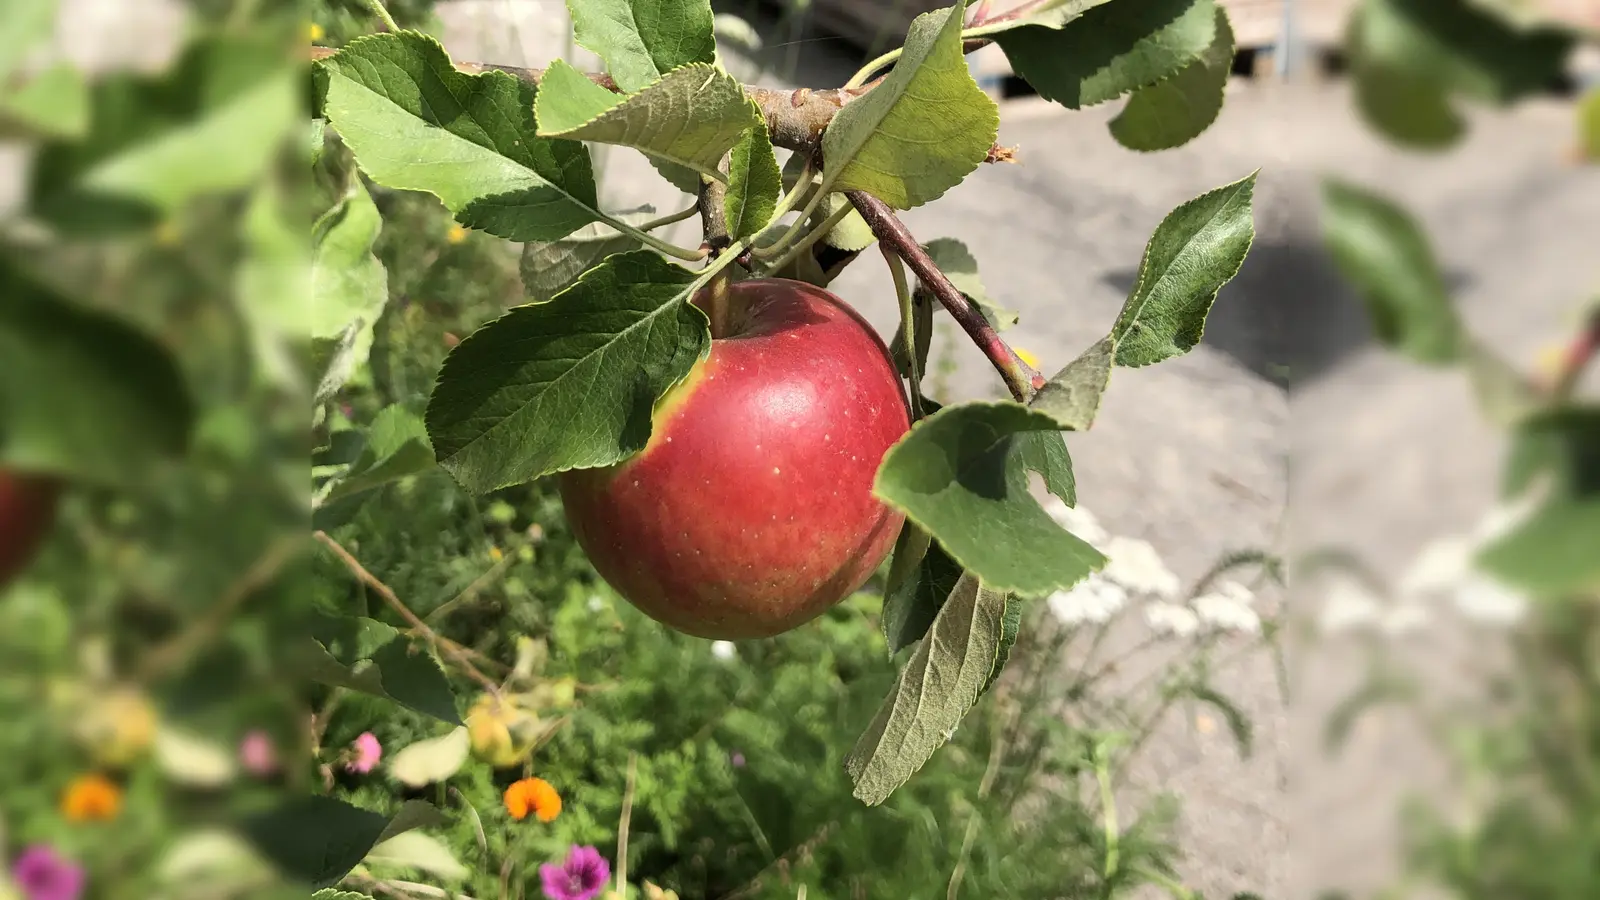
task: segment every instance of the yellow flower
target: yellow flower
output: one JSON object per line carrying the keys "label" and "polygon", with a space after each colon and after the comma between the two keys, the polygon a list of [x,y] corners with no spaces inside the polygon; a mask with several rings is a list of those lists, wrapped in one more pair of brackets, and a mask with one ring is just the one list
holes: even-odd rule
{"label": "yellow flower", "polygon": [[453,224],[447,234],[447,240],[450,244],[455,245],[464,242],[468,234],[468,230],[459,224]]}
{"label": "yellow flower", "polygon": [[1040,360],[1034,354],[1023,348],[1019,347],[1013,347],[1014,351],[1019,358],[1030,366],[1037,369],[1040,365]]}
{"label": "yellow flower", "polygon": [[562,799],[553,786],[540,778],[525,778],[514,783],[505,791],[503,799],[505,807],[513,818],[520,821],[532,813],[542,822],[551,822],[561,813]]}
{"label": "yellow flower", "polygon": [[504,552],[497,546],[491,546],[489,549],[488,554],[493,561],[499,563],[504,557]]}
{"label": "yellow flower", "polygon": [[679,900],[679,896],[676,891],[661,888],[651,882],[645,881],[643,887],[645,900]]}
{"label": "yellow flower", "polygon": [[99,764],[115,767],[128,764],[150,746],[157,727],[157,714],[149,700],[139,691],[129,688],[114,688],[102,696],[89,701],[89,705],[78,718],[75,730],[78,737]]}
{"label": "yellow flower", "polygon": [[69,821],[80,822],[96,820],[103,821],[115,818],[120,810],[122,795],[121,788],[104,776],[97,774],[80,775],[69,783],[61,799],[61,811]]}
{"label": "yellow flower", "polygon": [[306,30],[309,43],[315,43],[321,40],[325,36],[325,32],[322,26],[316,22],[307,23]]}

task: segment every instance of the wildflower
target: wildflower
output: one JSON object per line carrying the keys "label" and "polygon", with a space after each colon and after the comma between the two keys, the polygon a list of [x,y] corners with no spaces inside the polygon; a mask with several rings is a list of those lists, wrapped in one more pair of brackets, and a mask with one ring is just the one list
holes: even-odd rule
{"label": "wildflower", "polygon": [[594,612],[600,612],[606,608],[606,601],[598,595],[591,595],[588,599],[586,604],[589,611]]}
{"label": "wildflower", "polygon": [[1325,634],[1333,634],[1365,630],[1376,627],[1382,619],[1382,609],[1376,597],[1362,585],[1346,578],[1340,578],[1330,587],[1324,601],[1319,619],[1319,627]]}
{"label": "wildflower", "polygon": [[1065,529],[1082,540],[1097,548],[1102,548],[1109,539],[1109,535],[1093,514],[1081,506],[1071,507],[1054,495],[1050,496],[1042,506],[1050,516]]}
{"label": "wildflower", "polygon": [[734,644],[725,640],[716,640],[711,645],[711,652],[714,657],[719,660],[728,661],[736,657],[736,649]]}
{"label": "wildflower", "polygon": [[306,30],[309,43],[315,43],[320,40],[325,36],[325,32],[322,26],[316,22],[307,23]]}
{"label": "wildflower", "polygon": [[1067,591],[1057,591],[1047,598],[1047,606],[1052,615],[1064,625],[1072,626],[1087,623],[1105,623],[1123,607],[1127,600],[1127,592],[1122,586],[1107,579],[1100,573],[1094,573]]}
{"label": "wildflower", "polygon": [[1146,541],[1118,536],[1109,540],[1104,551],[1109,560],[1103,571],[1105,577],[1122,585],[1130,591],[1168,598],[1176,596],[1180,587],[1178,577],[1168,569],[1151,544]]}
{"label": "wildflower", "polygon": [[1401,577],[1397,585],[1397,592],[1402,596],[1419,599],[1448,593],[1466,576],[1470,568],[1473,545],[1466,537],[1454,536],[1432,542],[1422,550]]}
{"label": "wildflower", "polygon": [[278,766],[277,751],[270,737],[264,730],[256,729],[245,734],[239,745],[239,760],[245,770],[255,775],[264,777],[273,774]]}
{"label": "wildflower", "polygon": [[730,764],[735,768],[743,768],[746,764],[746,759],[742,753],[735,751],[730,755]]}
{"label": "wildflower", "polygon": [[364,732],[352,742],[349,757],[345,763],[346,770],[358,774],[369,774],[378,764],[382,757],[382,747],[377,738],[370,732]]}
{"label": "wildflower", "polygon": [[120,810],[122,795],[121,788],[103,775],[90,774],[77,777],[69,783],[61,799],[61,811],[69,821],[79,822],[95,820],[109,820],[115,818]]}
{"label": "wildflower", "polygon": [[1185,637],[1193,635],[1199,628],[1199,619],[1193,610],[1184,605],[1166,601],[1156,601],[1144,605],[1144,617],[1147,625],[1158,634]]}
{"label": "wildflower", "polygon": [[549,863],[539,866],[543,893],[551,900],[590,900],[599,894],[609,880],[611,875],[609,865],[594,847],[573,845],[564,863],[558,865]]}
{"label": "wildflower", "polygon": [[447,234],[447,242],[453,245],[457,245],[464,242],[468,234],[468,230],[459,224],[453,224]]}
{"label": "wildflower", "polygon": [[645,900],[679,900],[679,896],[676,891],[668,889],[663,889],[651,882],[647,881],[643,883],[644,896]]}
{"label": "wildflower", "polygon": [[26,900],[78,900],[85,888],[85,875],[82,867],[56,853],[52,848],[42,845],[35,845],[25,849],[12,866],[11,877]]}
{"label": "wildflower", "polygon": [[1038,356],[1019,346],[1012,348],[1018,357],[1029,366],[1036,369],[1041,365]]}
{"label": "wildflower", "polygon": [[1237,582],[1229,581],[1220,584],[1212,591],[1195,598],[1192,605],[1200,621],[1219,630],[1257,634],[1261,632],[1261,621],[1258,613],[1253,609],[1254,595],[1249,588]]}
{"label": "wildflower", "polygon": [[1506,587],[1496,580],[1480,575],[1468,577],[1453,595],[1454,604],[1464,616],[1480,623],[1502,627],[1517,624],[1525,615],[1529,604],[1527,597]]}
{"label": "wildflower", "polygon": [[508,813],[519,822],[532,813],[542,822],[551,822],[561,813],[562,800],[555,788],[546,781],[538,778],[524,778],[509,786],[502,797]]}
{"label": "wildflower", "polygon": [[114,688],[92,702],[75,724],[76,734],[99,764],[112,767],[121,767],[133,761],[151,745],[157,728],[157,712],[143,692],[129,688]]}

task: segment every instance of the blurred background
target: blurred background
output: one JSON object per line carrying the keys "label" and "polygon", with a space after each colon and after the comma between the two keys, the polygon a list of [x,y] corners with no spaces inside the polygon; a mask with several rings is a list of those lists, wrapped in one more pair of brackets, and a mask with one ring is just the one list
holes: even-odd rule
{"label": "blurred background", "polygon": [[[317,785],[375,809],[420,796],[475,816],[429,832],[459,868],[555,858],[570,844],[614,844],[621,810],[633,808],[636,876],[697,896],[934,897],[961,885],[974,897],[1176,896],[1578,898],[1600,893],[1600,723],[1591,610],[1533,611],[1526,597],[1487,593],[1467,577],[1461,554],[1495,525],[1507,442],[1462,370],[1417,365],[1388,349],[1322,239],[1322,183],[1329,175],[1385,195],[1416,218],[1467,330],[1529,381],[1549,380],[1600,298],[1600,170],[1580,121],[1600,85],[1597,42],[1509,104],[1459,103],[1460,139],[1426,148],[1381,134],[1354,83],[1347,30],[1355,2],[1226,0],[1238,48],[1219,121],[1180,150],[1129,152],[1106,131],[1118,103],[1073,112],[1034,96],[997,51],[968,57],[975,78],[1000,103],[1000,142],[1018,153],[903,218],[919,238],[959,237],[977,258],[985,291],[1019,316],[1007,339],[1053,372],[1105,333],[1133,282],[1146,239],[1172,206],[1258,169],[1255,242],[1241,272],[1221,293],[1200,348],[1161,367],[1117,372],[1093,432],[1069,436],[1083,508],[1117,539],[1147,542],[1186,587],[1232,553],[1255,550],[1287,561],[1296,578],[1250,583],[1265,634],[1182,642],[1136,614],[1088,624],[1038,610],[1041,638],[1023,650],[1017,689],[981,712],[893,804],[870,814],[854,805],[838,762],[893,670],[874,645],[872,590],[794,637],[727,651],[661,632],[604,589],[574,546],[547,485],[470,498],[434,469],[320,511],[317,523],[440,633],[523,679],[510,759],[473,734],[473,760],[433,779],[357,772],[363,737],[389,751],[452,735],[434,720],[350,694],[297,687],[288,648],[324,611],[356,602],[371,618],[402,627],[376,586],[300,541],[311,518],[305,413],[321,387],[305,375],[302,227],[339,200],[352,175],[331,138],[307,180],[303,100],[259,87],[303,75],[306,42],[335,47],[378,26],[360,1],[61,0],[38,27],[10,0],[0,18],[0,78],[10,76],[0,141],[0,211],[9,297],[0,298],[0,408],[46,409],[98,391],[110,445],[80,460],[31,451],[26,426],[0,435],[0,466],[71,477],[40,559],[0,595],[0,849],[19,897],[60,900],[22,885],[25,857],[88,873],[87,897],[277,896],[270,876],[227,825]],[[458,228],[433,198],[369,187],[383,227],[368,236],[389,293],[366,364],[329,401],[328,433],[420,408],[448,347],[503,308],[525,302],[517,246]],[[836,87],[936,2],[716,2],[722,64],[748,84]],[[593,68],[558,0],[391,1],[396,19],[436,35],[456,60],[539,67],[558,57]],[[113,357],[76,383],[46,360],[54,327],[31,331],[13,303],[47,294],[143,335],[173,360],[171,396],[127,416]],[[1148,826],[1148,878],[1111,885],[1082,874],[1099,865],[1092,737],[1133,722],[1142,730],[1116,781],[1118,804]],[[143,185],[136,208],[70,192],[74,177],[155,135],[197,135],[193,150],[122,176]],[[603,206],[672,211],[687,201],[636,153],[603,147],[595,153]],[[352,888],[428,881],[504,898],[510,869],[467,876],[412,846],[398,861],[367,860]],[[939,399],[1002,396],[988,362],[939,316],[932,379]],[[529,836],[499,803],[519,767],[555,783],[567,806],[551,831]],[[887,272],[866,254],[830,287],[891,335],[898,315]],[[1483,4],[1519,23],[1546,17],[1600,33],[1600,4],[1587,0]],[[1556,769],[1555,794],[1508,810],[1495,785],[1535,781]],[[93,87],[27,94],[57,71]],[[318,455],[318,466],[361,465],[355,450]],[[1166,690],[1202,680],[1221,702]],[[974,796],[995,758],[1001,787]],[[665,236],[693,245],[693,219]],[[1083,702],[1087,672],[1104,704]]]}

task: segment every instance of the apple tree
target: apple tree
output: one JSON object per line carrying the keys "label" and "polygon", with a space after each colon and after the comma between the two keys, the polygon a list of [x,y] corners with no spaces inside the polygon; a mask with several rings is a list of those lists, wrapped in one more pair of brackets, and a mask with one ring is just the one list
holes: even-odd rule
{"label": "apple tree", "polygon": [[[1253,238],[1253,173],[1177,205],[1150,237],[1126,303],[1101,337],[1058,373],[1037,373],[1000,336],[1006,321],[972,285],[975,264],[957,236],[914,236],[897,213],[934,202],[982,166],[1012,164],[994,101],[975,84],[963,56],[993,42],[1042,96],[1072,109],[1123,100],[1111,134],[1139,152],[1178,147],[1202,132],[1219,115],[1234,44],[1226,13],[1214,0],[1031,0],[997,12],[988,1],[918,15],[899,48],[871,61],[843,85],[780,91],[741,84],[721,64],[708,0],[571,0],[575,40],[604,61],[606,72],[585,72],[560,59],[539,70],[454,60],[432,36],[396,28],[314,52],[315,142],[347,147],[358,167],[314,231],[316,335],[326,363],[322,402],[362,358],[385,293],[370,248],[379,223],[364,183],[435,194],[463,226],[524,244],[523,273],[528,300],[461,341],[443,365],[423,421],[396,417],[351,471],[318,487],[319,513],[434,458],[469,491],[484,492],[548,476],[600,485],[582,503],[601,503],[587,548],[613,586],[647,611],[689,632],[716,636],[717,604],[751,604],[732,575],[692,597],[700,614],[672,618],[656,608],[702,588],[681,573],[656,579],[671,588],[647,603],[641,583],[684,551],[747,561],[780,557],[738,545],[741,533],[781,516],[806,516],[819,547],[841,527],[814,496],[830,479],[887,529],[869,549],[792,555],[828,603],[857,588],[892,546],[882,623],[890,652],[909,651],[895,684],[847,760],[857,798],[880,804],[939,748],[1004,668],[1027,602],[1077,583],[1106,563],[1100,552],[1053,521],[1029,487],[1031,477],[1072,506],[1077,478],[1062,433],[1090,429],[1113,369],[1155,364],[1193,349],[1220,288],[1238,271]],[[880,368],[904,417],[880,443],[847,448],[863,469],[795,472],[797,489],[751,494],[749,471],[824,465],[812,419],[789,446],[745,447],[736,414],[695,408],[735,402],[705,386],[711,378],[732,379],[736,345],[764,327],[750,297],[771,293],[793,313],[800,294],[824,299],[782,327],[800,350],[787,356],[792,371],[746,385],[755,394],[837,351],[817,310],[847,307],[824,288],[874,243],[895,284],[902,322],[893,338],[845,358]],[[944,309],[991,362],[1011,399],[938,405],[921,392],[935,309]],[[633,147],[686,196],[685,208],[664,215],[601,205],[589,145]],[[891,413],[880,403],[855,407],[830,393],[854,390],[846,380],[804,381],[811,398],[772,415]],[[696,508],[673,481],[699,454],[712,457]],[[660,237],[662,227],[696,216],[704,239],[683,247]],[[651,502],[603,505],[645,478]],[[673,437],[698,449],[673,456]]]}

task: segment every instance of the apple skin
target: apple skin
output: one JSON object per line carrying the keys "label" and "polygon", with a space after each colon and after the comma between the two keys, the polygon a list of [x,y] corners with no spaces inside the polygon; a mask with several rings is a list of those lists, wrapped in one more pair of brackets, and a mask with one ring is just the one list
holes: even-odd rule
{"label": "apple skin", "polygon": [[709,355],[657,403],[651,436],[643,451],[612,467],[568,471],[559,477],[560,492],[577,540],[604,579],[639,610],[674,629],[703,638],[742,639],[776,636],[818,616],[860,587],[889,553],[904,519],[871,494],[876,471],[885,452],[909,430],[909,408],[887,348],[868,323],[835,296],[810,284],[782,279],[753,279],[729,285],[729,333],[713,340]]}
{"label": "apple skin", "polygon": [[9,583],[31,560],[53,522],[60,488],[59,482],[51,478],[0,471],[0,589]]}

